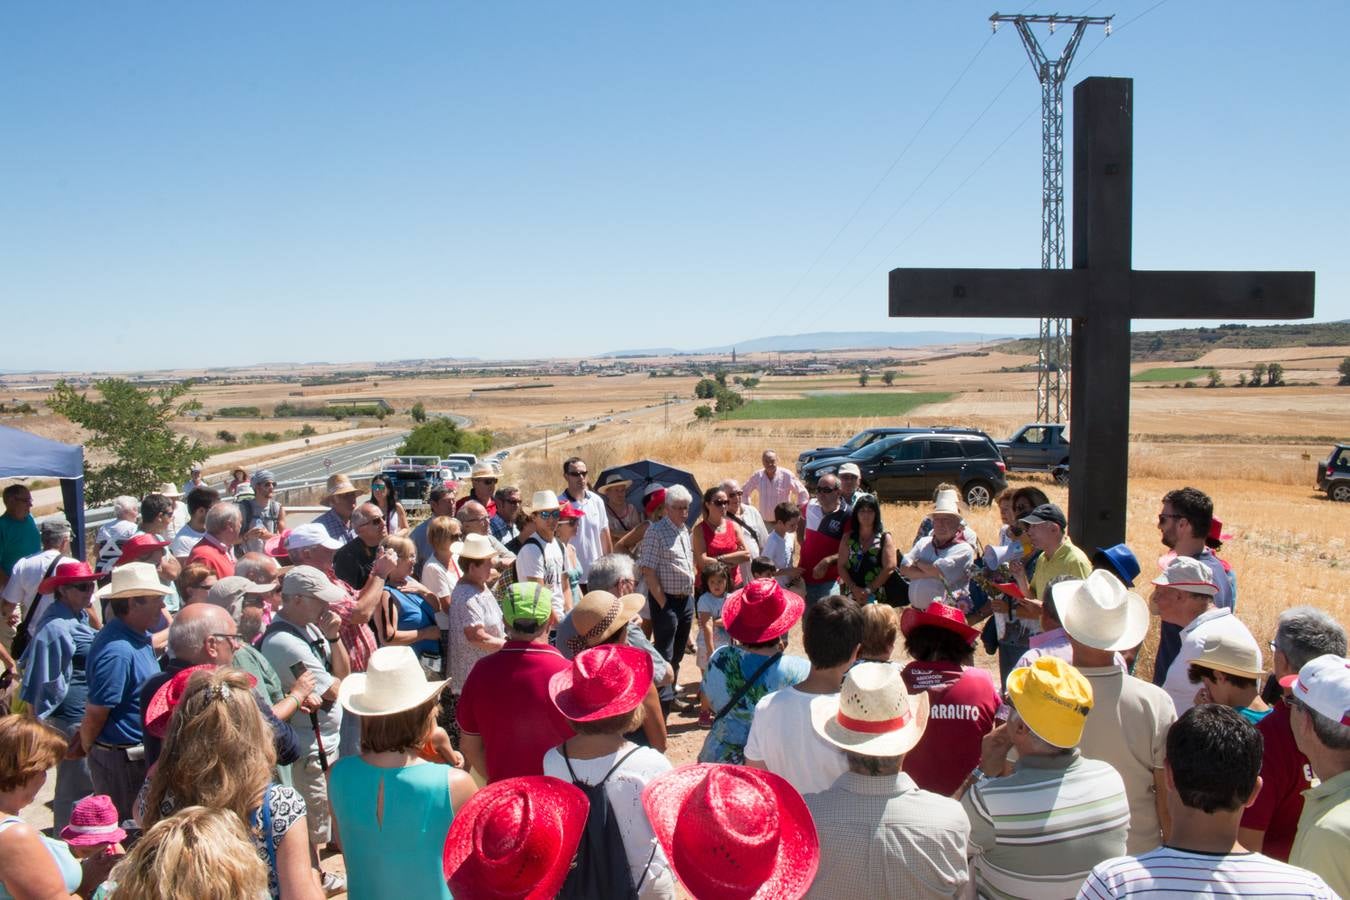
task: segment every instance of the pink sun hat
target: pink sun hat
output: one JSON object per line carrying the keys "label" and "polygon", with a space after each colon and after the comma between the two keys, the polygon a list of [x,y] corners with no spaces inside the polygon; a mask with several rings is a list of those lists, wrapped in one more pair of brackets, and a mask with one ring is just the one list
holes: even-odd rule
{"label": "pink sun hat", "polygon": [[126,839],[126,832],[120,826],[117,810],[109,795],[96,794],[85,797],[77,802],[71,812],[69,824],[60,831],[60,838],[73,847],[91,847],[103,844],[118,843]]}

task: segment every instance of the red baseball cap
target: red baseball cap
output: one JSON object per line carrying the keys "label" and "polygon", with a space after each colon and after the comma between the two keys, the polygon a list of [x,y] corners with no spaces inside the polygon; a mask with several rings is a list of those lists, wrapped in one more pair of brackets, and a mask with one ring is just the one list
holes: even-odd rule
{"label": "red baseball cap", "polygon": [[152,554],[155,550],[169,546],[169,542],[159,540],[155,535],[143,532],[139,532],[128,539],[122,546],[122,554],[116,565],[124,565],[131,562],[140,561]]}

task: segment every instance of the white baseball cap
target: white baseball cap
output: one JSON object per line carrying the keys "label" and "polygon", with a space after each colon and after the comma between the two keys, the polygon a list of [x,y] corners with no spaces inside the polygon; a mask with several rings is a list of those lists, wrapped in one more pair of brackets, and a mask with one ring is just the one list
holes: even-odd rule
{"label": "white baseball cap", "polygon": [[839,476],[848,475],[852,475],[857,477],[861,477],[860,468],[854,463],[848,462],[839,466],[836,474]]}
{"label": "white baseball cap", "polygon": [[1162,573],[1151,581],[1156,586],[1171,586],[1192,593],[1208,595],[1212,597],[1218,594],[1218,589],[1211,571],[1208,566],[1195,558],[1184,556],[1177,556],[1170,561]]}
{"label": "white baseball cap", "polygon": [[1350,726],[1350,660],[1333,654],[1326,654],[1315,658],[1304,665],[1296,676],[1287,676],[1279,680],[1281,685],[1291,689],[1293,697],[1301,703],[1336,723]]}
{"label": "white baseball cap", "polygon": [[286,550],[291,551],[316,546],[321,546],[331,550],[336,550],[344,546],[344,542],[334,538],[329,534],[323,525],[316,523],[307,523],[291,529],[286,537]]}

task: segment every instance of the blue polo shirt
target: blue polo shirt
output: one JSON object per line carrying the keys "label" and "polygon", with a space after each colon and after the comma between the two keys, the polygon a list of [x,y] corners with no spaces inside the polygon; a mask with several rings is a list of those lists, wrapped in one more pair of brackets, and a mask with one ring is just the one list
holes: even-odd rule
{"label": "blue polo shirt", "polygon": [[89,686],[88,704],[109,708],[111,713],[96,740],[112,745],[134,745],[143,741],[139,704],[139,687],[146,680],[160,671],[152,646],[150,633],[132,631],[120,618],[112,617],[94,639],[90,649],[87,669]]}
{"label": "blue polo shirt", "polygon": [[83,718],[88,690],[86,664],[90,648],[97,633],[90,624],[87,613],[76,613],[63,603],[53,602],[37,627],[31,642],[22,659],[23,677],[21,695],[39,719],[67,723],[77,723]]}

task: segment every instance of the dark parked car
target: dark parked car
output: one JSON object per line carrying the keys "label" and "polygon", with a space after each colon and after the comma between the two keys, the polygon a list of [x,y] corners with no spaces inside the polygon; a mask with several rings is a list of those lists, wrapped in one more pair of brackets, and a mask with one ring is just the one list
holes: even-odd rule
{"label": "dark parked car", "polygon": [[816,460],[805,465],[802,478],[812,489],[821,475],[835,473],[844,462],[852,462],[859,466],[863,488],[882,499],[930,500],[938,484],[946,482],[956,484],[966,502],[974,506],[987,505],[1006,485],[1006,467],[995,443],[983,434],[951,431],[929,432],[888,435],[849,455]]}
{"label": "dark parked car", "polygon": [[1059,423],[1037,423],[1022,426],[1009,440],[997,442],[1005,463],[1010,470],[1043,471],[1054,471],[1057,466],[1068,466],[1069,454],[1069,443],[1065,436],[1066,425]]}
{"label": "dark parked car", "polygon": [[1345,502],[1350,501],[1350,443],[1340,443],[1334,448],[1325,463],[1319,465],[1317,471],[1317,489],[1324,491],[1330,499]]}
{"label": "dark parked car", "polygon": [[886,426],[869,428],[859,432],[839,446],[814,448],[800,453],[797,462],[797,471],[799,476],[803,475],[806,465],[817,460],[851,455],[881,439],[901,434],[928,433],[936,431],[985,435],[981,430],[952,426],[935,425],[923,427],[903,426]]}

